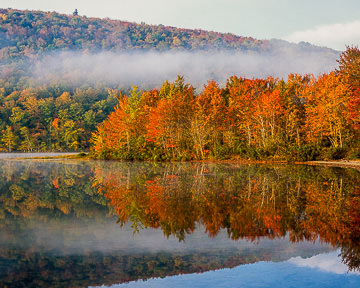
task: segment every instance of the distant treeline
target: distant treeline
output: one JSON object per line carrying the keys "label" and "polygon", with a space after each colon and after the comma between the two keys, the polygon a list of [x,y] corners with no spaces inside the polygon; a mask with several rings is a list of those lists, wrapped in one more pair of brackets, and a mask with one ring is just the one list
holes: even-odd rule
{"label": "distant treeline", "polygon": [[360,50],[356,47],[348,47],[338,61],[340,66],[336,71],[316,77],[312,76],[289,75],[287,82],[269,77],[265,79],[247,79],[234,76],[229,78],[225,88],[220,88],[215,81],[209,81],[202,93],[196,96],[192,86],[184,83],[184,79],[180,77],[173,83],[165,82],[159,90],[139,91],[135,87],[128,98],[120,93],[118,97],[119,103],[110,115],[98,128],[92,139],[94,156],[98,158],[111,159],[165,160],[222,159],[238,157],[255,159],[302,160],[349,158],[358,158],[360,154],[359,141],[360,129]]}
{"label": "distant treeline", "polygon": [[168,26],[140,24],[108,19],[90,18],[83,16],[66,15],[53,12],[49,12],[8,9],[0,9],[0,59],[16,58],[20,56],[29,56],[55,50],[84,50],[95,52],[106,50],[115,52],[141,49],[162,51],[172,49],[192,50],[219,49],[253,50],[259,51],[268,49],[269,41],[262,41],[247,37],[237,36],[229,33],[225,34],[200,30],[182,29]]}

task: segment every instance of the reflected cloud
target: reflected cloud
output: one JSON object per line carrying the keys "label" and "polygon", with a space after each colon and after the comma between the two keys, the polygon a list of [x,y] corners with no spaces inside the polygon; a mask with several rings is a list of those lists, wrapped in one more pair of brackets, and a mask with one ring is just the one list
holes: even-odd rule
{"label": "reflected cloud", "polygon": [[360,275],[360,272],[349,271],[347,265],[343,264],[339,256],[340,252],[338,249],[338,251],[322,254],[317,255],[309,258],[303,258],[299,256],[292,258],[287,261],[288,262],[300,267],[306,267],[314,269],[315,268],[320,269],[321,271],[333,273],[338,274],[345,274],[347,273]]}

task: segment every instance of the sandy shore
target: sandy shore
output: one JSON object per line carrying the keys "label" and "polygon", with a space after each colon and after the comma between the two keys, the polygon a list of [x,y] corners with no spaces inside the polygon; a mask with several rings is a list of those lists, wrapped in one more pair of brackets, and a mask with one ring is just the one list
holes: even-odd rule
{"label": "sandy shore", "polygon": [[316,165],[329,166],[349,168],[353,168],[359,171],[360,171],[360,160],[335,160],[337,161],[331,160],[333,161],[313,161],[305,162],[305,164],[310,165]]}

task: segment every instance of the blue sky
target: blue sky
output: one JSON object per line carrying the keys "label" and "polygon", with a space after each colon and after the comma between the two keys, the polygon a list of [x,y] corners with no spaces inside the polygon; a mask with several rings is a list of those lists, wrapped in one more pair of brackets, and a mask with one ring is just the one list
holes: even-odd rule
{"label": "blue sky", "polygon": [[354,0],[229,0],[184,0],[180,1],[164,0],[104,0],[100,1],[78,0],[1,0],[0,7],[48,11],[56,11],[61,13],[70,14],[77,8],[80,14],[89,17],[95,17],[125,20],[138,23],[143,22],[150,24],[159,24],[187,28],[198,28],[221,32],[228,32],[243,36],[249,36],[259,39],[270,39],[275,38],[288,40],[292,42],[303,41],[344,51],[346,45],[360,45],[360,0]]}

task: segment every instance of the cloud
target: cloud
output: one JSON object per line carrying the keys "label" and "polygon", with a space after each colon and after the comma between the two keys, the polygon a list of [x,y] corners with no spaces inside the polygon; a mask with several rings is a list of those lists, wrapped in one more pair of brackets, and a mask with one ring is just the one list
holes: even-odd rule
{"label": "cloud", "polygon": [[341,262],[341,258],[337,255],[341,252],[338,251],[329,253],[321,254],[308,258],[295,257],[288,260],[288,262],[296,265],[300,267],[304,267],[315,268],[322,270],[321,271],[334,273],[335,274],[343,274],[347,273],[356,274],[360,275],[359,272],[348,271],[348,267]]}
{"label": "cloud", "polygon": [[354,22],[343,23],[339,23],[328,25],[324,25],[316,27],[312,29],[301,31],[297,31],[283,38],[283,39],[288,41],[297,43],[302,41],[311,43],[316,45],[329,47],[340,51],[345,50],[346,45],[350,46],[355,45],[360,45],[360,21],[352,21]]}

